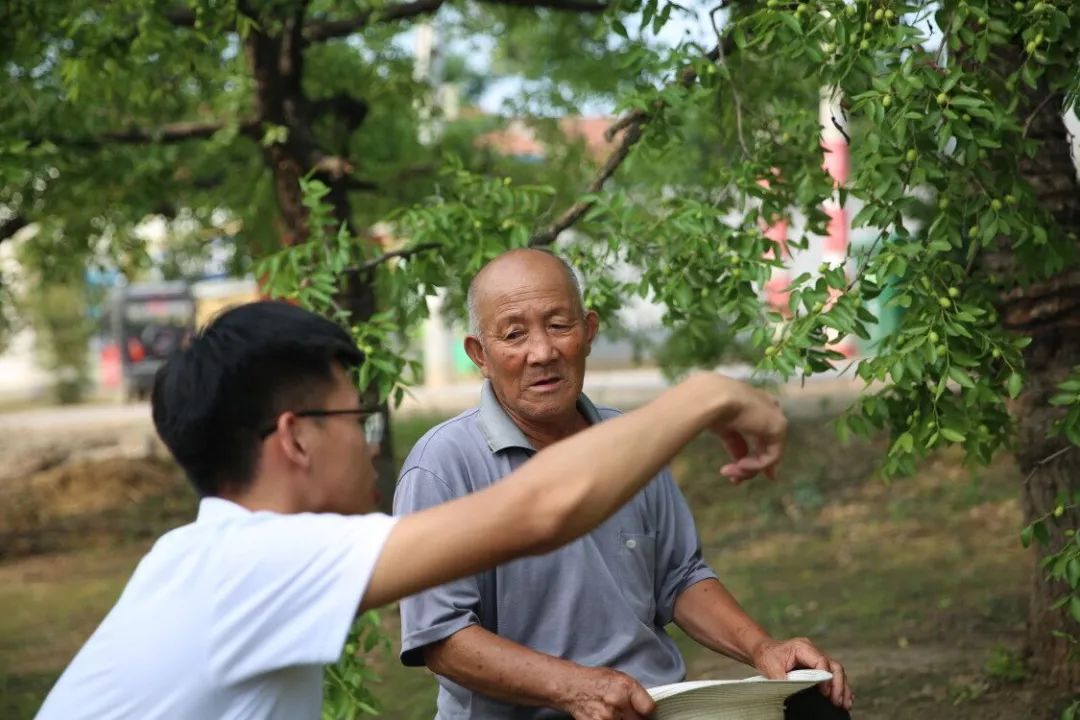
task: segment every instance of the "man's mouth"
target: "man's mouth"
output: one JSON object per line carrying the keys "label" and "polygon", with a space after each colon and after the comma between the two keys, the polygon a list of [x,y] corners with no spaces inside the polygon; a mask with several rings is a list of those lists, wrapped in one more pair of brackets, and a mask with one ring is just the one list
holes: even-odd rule
{"label": "man's mouth", "polygon": [[562,378],[557,376],[551,376],[553,377],[544,378],[531,383],[530,387],[540,389],[551,388],[560,382]]}

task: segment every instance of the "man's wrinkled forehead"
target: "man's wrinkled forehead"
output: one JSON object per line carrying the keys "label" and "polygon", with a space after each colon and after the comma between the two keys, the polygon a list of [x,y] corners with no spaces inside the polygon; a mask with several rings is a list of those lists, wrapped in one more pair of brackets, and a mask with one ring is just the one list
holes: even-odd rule
{"label": "man's wrinkled forehead", "polygon": [[497,300],[490,303],[485,322],[493,327],[498,327],[513,324],[526,324],[532,321],[548,321],[561,317],[571,320],[578,316],[577,303],[569,296],[552,296],[550,294],[542,297],[531,295],[520,295],[502,296],[501,302]]}

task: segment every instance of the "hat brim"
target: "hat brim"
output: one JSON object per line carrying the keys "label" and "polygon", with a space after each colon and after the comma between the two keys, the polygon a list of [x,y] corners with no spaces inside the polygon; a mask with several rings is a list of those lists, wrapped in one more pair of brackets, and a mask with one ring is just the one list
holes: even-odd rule
{"label": "hat brim", "polygon": [[657,704],[654,720],[782,720],[784,700],[790,695],[832,678],[831,673],[819,670],[796,670],[788,673],[787,679],[771,680],[759,676],[738,680],[716,680],[694,681],[658,686],[647,690]]}

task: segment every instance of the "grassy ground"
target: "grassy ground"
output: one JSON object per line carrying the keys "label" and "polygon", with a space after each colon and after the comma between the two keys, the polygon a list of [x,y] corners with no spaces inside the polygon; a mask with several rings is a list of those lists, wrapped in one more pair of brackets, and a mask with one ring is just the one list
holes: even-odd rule
{"label": "grassy ground", "polygon": [[[858,718],[1050,718],[1062,700],[1030,678],[1019,653],[1030,559],[1017,545],[1016,475],[1008,458],[973,474],[950,455],[936,457],[914,478],[886,483],[872,473],[879,447],[873,444],[840,448],[822,423],[797,423],[780,480],[729,487],[718,480],[719,455],[716,444],[706,439],[694,443],[674,465],[696,518],[707,558],[747,609],[776,635],[808,635],[846,664],[856,686]],[[0,561],[0,718],[30,718],[56,676],[107,611],[150,539],[144,524],[116,523],[116,514],[100,514],[117,533],[94,531],[93,518],[80,517],[78,535],[28,545],[49,551]],[[425,671],[403,668],[391,657],[372,660],[383,679],[378,691],[387,717],[404,720],[433,717],[434,683]],[[707,652],[676,632],[693,677],[746,676],[753,671]],[[143,498],[145,514],[163,529],[190,516],[193,500],[178,480],[169,500]],[[413,419],[395,426],[399,457],[434,419]],[[383,615],[388,632],[397,631],[393,610]],[[93,537],[92,548],[75,541],[80,537]]]}

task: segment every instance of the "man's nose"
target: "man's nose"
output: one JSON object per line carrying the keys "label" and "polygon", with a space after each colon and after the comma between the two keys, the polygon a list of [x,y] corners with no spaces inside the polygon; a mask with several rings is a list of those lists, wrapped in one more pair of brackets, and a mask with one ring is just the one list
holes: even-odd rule
{"label": "man's nose", "polygon": [[558,348],[547,333],[533,333],[530,338],[530,343],[528,361],[533,364],[546,364],[554,361],[558,356]]}

